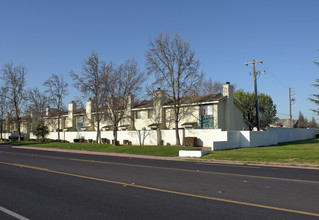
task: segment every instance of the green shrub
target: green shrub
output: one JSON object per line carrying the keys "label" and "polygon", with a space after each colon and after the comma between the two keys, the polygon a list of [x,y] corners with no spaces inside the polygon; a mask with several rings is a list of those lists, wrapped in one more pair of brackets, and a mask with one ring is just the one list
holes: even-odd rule
{"label": "green shrub", "polygon": [[49,132],[48,128],[49,127],[45,126],[43,118],[37,118],[37,119],[33,121],[32,126],[32,132],[36,137],[37,135],[37,139],[42,138],[40,139],[45,139],[45,137]]}

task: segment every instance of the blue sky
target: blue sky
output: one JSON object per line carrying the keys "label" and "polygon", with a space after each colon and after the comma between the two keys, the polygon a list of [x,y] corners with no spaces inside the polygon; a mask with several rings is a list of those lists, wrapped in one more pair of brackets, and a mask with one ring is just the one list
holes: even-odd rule
{"label": "blue sky", "polygon": [[[80,70],[81,62],[90,55],[91,50],[98,52],[101,59],[119,64],[129,58],[134,57],[139,63],[140,69],[144,70],[145,59],[144,54],[150,39],[154,39],[160,32],[168,31],[173,34],[179,33],[184,40],[189,40],[194,51],[201,64],[201,69],[208,77],[223,82],[229,81],[245,91],[254,91],[253,78],[248,73],[253,71],[251,66],[247,67],[244,63],[254,60],[263,60],[265,64],[257,64],[256,69],[260,71],[266,70],[266,74],[259,77],[258,82],[258,90],[271,96],[277,106],[278,118],[288,118],[289,110],[289,99],[288,88],[293,87],[296,101],[293,107],[293,115],[296,119],[300,110],[310,119],[316,115],[308,109],[317,107],[308,100],[310,94],[319,93],[319,91],[311,86],[315,79],[319,77],[319,69],[312,61],[319,61],[319,30],[318,26],[319,16],[318,10],[319,6],[319,0],[297,1],[293,0],[241,1],[200,1],[177,0],[145,1],[138,0],[132,1],[64,0],[46,1],[0,0],[0,66],[10,61],[16,64],[24,64],[28,70],[27,77],[28,87],[38,87],[43,90],[42,84],[52,73],[63,74],[72,85],[69,75],[71,69],[76,72]],[[70,101],[80,93],[72,87],[70,94],[65,103]]]}

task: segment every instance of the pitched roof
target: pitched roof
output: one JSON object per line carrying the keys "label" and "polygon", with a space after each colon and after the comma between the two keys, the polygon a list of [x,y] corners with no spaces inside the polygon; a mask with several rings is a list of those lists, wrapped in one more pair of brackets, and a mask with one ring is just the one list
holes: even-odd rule
{"label": "pitched roof", "polygon": [[133,108],[146,108],[153,107],[153,100],[145,100],[138,102],[134,103]]}
{"label": "pitched roof", "polygon": [[[182,104],[198,103],[209,102],[219,101],[223,99],[226,96],[224,96],[220,93],[216,93],[218,94],[210,94],[194,96],[190,96],[182,97],[181,100]],[[167,104],[169,104],[168,102]]]}
{"label": "pitched roof", "polygon": [[[219,101],[225,98],[226,97],[219,93],[215,94],[210,94],[194,96],[186,96],[181,98],[181,103],[184,104],[188,104],[201,103],[210,102]],[[144,100],[142,101],[141,101],[134,103],[133,108],[148,108],[153,107],[153,100]],[[172,105],[173,103],[173,102],[172,98],[167,98],[164,103],[164,106]]]}

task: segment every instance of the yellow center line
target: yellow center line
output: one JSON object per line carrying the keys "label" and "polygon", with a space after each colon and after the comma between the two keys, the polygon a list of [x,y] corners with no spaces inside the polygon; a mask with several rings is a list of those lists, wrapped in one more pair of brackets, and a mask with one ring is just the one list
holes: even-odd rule
{"label": "yellow center line", "polygon": [[119,165],[124,166],[138,167],[145,168],[157,169],[168,170],[185,172],[209,174],[219,175],[232,176],[240,177],[253,178],[284,181],[297,182],[308,183],[312,183],[319,184],[319,181],[303,180],[298,179],[294,179],[275,177],[258,176],[254,175],[239,174],[209,171],[194,170],[175,168],[152,166],[144,165],[132,164],[113,162],[107,162],[103,161],[91,160],[72,158],[65,157],[47,156],[35,154],[26,154],[22,153],[6,152],[2,152],[5,154],[10,154],[28,156],[47,158],[53,159],[66,160],[84,162],[103,164]]}
{"label": "yellow center line", "polygon": [[86,176],[70,173],[52,170],[40,167],[30,166],[22,164],[2,162],[0,162],[0,164],[30,169],[47,172],[57,174],[75,177],[85,179],[103,182],[115,184],[125,186],[129,186],[137,188],[155,191],[185,196],[210,200],[223,202],[242,205],[250,206],[255,207],[267,209],[287,212],[306,215],[314,216],[319,217],[319,213],[315,213],[297,210],[283,208],[265,205],[257,204],[246,202],[237,201],[233,200],[207,196],[199,195],[188,193],[180,192],[176,191],[157,188],[140,185],[133,183],[127,183],[123,182],[104,179],[94,177]]}

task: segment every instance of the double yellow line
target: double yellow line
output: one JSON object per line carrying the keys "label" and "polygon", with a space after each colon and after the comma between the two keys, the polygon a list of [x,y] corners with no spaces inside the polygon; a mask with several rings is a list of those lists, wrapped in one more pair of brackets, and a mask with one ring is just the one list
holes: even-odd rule
{"label": "double yellow line", "polygon": [[35,170],[46,172],[63,175],[74,177],[91,180],[121,185],[125,187],[129,186],[132,187],[149,190],[161,192],[190,197],[210,200],[223,202],[248,206],[268,209],[293,213],[306,215],[319,217],[319,213],[314,213],[296,210],[277,207],[257,204],[232,200],[213,197],[199,195],[169,190],[139,185],[134,183],[128,183],[98,178],[86,176],[70,173],[52,170],[40,167],[31,166],[22,164],[4,162],[0,162],[0,164],[23,168],[25,168]]}
{"label": "double yellow line", "polygon": [[53,159],[66,160],[84,162],[91,163],[106,164],[117,165],[126,166],[137,167],[146,168],[157,169],[168,170],[184,172],[194,172],[206,174],[222,175],[229,176],[233,176],[251,178],[266,179],[273,180],[286,181],[295,182],[312,183],[319,184],[319,181],[306,180],[294,179],[275,177],[270,177],[251,175],[239,174],[231,173],[217,172],[209,171],[195,170],[185,169],[166,167],[152,166],[144,165],[132,164],[113,162],[107,162],[103,161],[91,160],[73,158],[63,157],[49,156],[34,154],[17,153],[11,152],[4,152],[2,151],[3,154],[9,154],[25,156],[29,156],[47,158]]}

